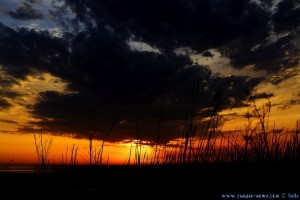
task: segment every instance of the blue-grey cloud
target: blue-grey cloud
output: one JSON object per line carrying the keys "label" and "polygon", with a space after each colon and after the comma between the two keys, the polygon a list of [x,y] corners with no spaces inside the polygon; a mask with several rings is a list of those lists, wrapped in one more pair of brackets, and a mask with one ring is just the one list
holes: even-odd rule
{"label": "blue-grey cloud", "polygon": [[[40,19],[44,18],[44,14],[43,13],[39,11],[34,9],[30,3],[24,2],[14,11],[9,11],[9,13],[12,17],[17,19],[24,20]],[[30,2],[33,3],[35,2]]]}
{"label": "blue-grey cloud", "polygon": [[273,19],[275,27],[275,31],[280,32],[290,31],[295,29],[298,28],[299,28],[300,20],[300,5],[299,1],[295,0],[284,0],[280,2],[279,1],[276,12],[273,16]]}

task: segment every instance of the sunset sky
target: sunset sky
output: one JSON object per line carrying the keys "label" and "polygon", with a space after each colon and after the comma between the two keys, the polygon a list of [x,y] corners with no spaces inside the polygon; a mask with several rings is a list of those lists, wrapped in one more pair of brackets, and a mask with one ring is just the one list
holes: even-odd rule
{"label": "sunset sky", "polygon": [[[207,110],[216,106],[220,119],[220,125],[224,131],[242,128],[246,122],[246,113],[251,111],[249,96],[255,99],[258,106],[271,102],[270,122],[280,128],[293,129],[300,115],[300,4],[298,0],[147,0],[140,1],[129,0],[76,0],[0,0],[0,164],[36,162],[33,134],[43,130],[47,138],[54,138],[50,156],[53,162],[59,162],[63,153],[75,143],[79,150],[81,162],[87,162],[89,130],[93,129],[95,139],[104,139],[107,145],[104,151],[112,163],[121,163],[125,161],[129,153],[131,143],[137,136],[151,146],[156,141],[158,126],[160,137],[159,142],[163,144],[177,138],[188,114],[192,112],[198,121],[205,119]],[[101,142],[95,140],[95,148]]]}

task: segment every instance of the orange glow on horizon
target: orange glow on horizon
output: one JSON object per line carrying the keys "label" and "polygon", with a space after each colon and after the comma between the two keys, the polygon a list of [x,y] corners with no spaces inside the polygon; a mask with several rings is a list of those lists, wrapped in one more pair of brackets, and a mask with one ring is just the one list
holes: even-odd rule
{"label": "orange glow on horizon", "polygon": [[[34,137],[33,134],[16,134],[0,133],[0,164],[38,164],[38,159],[35,147]],[[53,140],[49,153],[48,160],[49,164],[70,164],[71,162],[72,149],[74,145],[73,156],[75,153],[76,148],[77,150],[77,155],[76,159],[79,164],[89,164],[89,139],[78,139],[69,137],[57,136],[47,134],[43,134],[43,141],[47,141]],[[117,143],[105,142],[102,157],[102,164],[112,164],[121,165],[128,162],[128,158],[131,151],[131,159],[130,164],[133,164],[134,160],[134,153],[136,145],[136,141],[126,141]],[[102,141],[93,140],[93,157],[98,158],[102,143]],[[147,145],[150,142],[142,141],[141,149],[143,153],[151,154],[151,146]],[[37,143],[39,142],[39,135],[36,135]],[[98,162],[93,159],[93,163]]]}
{"label": "orange glow on horizon", "polygon": [[[259,127],[250,137],[245,130],[238,130],[231,132],[212,132],[213,134],[217,133],[218,135],[213,136],[209,139],[196,137],[187,139],[183,138],[174,139],[165,144],[151,146],[149,141],[126,140],[117,143],[105,142],[102,153],[101,154],[102,141],[93,140],[92,160],[92,164],[114,165],[135,164],[141,165],[148,164],[152,164],[179,163],[187,159],[207,159],[206,162],[214,161],[219,151],[226,157],[226,153],[238,149],[242,152],[245,145],[246,137],[252,138],[254,142],[260,138],[261,130]],[[57,136],[47,134],[43,134],[43,141],[49,141],[53,139],[49,155],[47,158],[47,164],[54,165],[59,165],[64,164],[68,165],[77,164],[84,165],[89,164],[89,147],[90,141],[87,139],[77,139],[69,137]],[[36,164],[39,164],[35,146],[34,134],[12,134],[2,133],[0,136],[0,165]],[[274,138],[280,139],[283,142],[293,139],[294,130],[282,130],[282,132],[274,134],[269,134],[277,131],[271,129],[267,132],[269,139],[270,145],[275,141]],[[40,142],[39,135],[36,135],[37,144]],[[254,147],[248,143],[248,149]],[[249,130],[253,128],[252,126]],[[72,162],[72,160],[77,162]]]}

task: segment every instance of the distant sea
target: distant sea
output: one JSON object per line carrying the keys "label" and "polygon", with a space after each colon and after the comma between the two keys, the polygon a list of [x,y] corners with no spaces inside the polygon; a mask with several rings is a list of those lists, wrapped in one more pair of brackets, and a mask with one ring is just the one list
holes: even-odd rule
{"label": "distant sea", "polygon": [[8,172],[15,173],[38,173],[42,171],[41,169],[37,168],[37,166],[35,165],[29,165],[23,164],[25,165],[0,165],[0,173]]}

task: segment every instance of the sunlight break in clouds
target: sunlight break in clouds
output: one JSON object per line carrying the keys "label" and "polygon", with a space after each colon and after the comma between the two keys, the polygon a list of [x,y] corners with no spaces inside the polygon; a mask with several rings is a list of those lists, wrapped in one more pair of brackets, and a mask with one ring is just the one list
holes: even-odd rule
{"label": "sunlight break in clouds", "polygon": [[[6,98],[9,103],[13,106],[7,110],[0,111],[0,117],[2,121],[1,131],[14,132],[18,130],[22,126],[28,126],[28,123],[34,121],[38,121],[41,119],[36,118],[30,114],[31,108],[38,100],[40,92],[47,91],[56,91],[62,93],[70,93],[66,89],[66,83],[48,73],[44,73],[46,74],[42,74],[34,76],[28,76],[25,80],[21,80],[17,82],[9,88],[5,88],[15,92],[21,96],[14,98]],[[15,121],[15,124],[7,123],[2,120],[8,120]]]}

